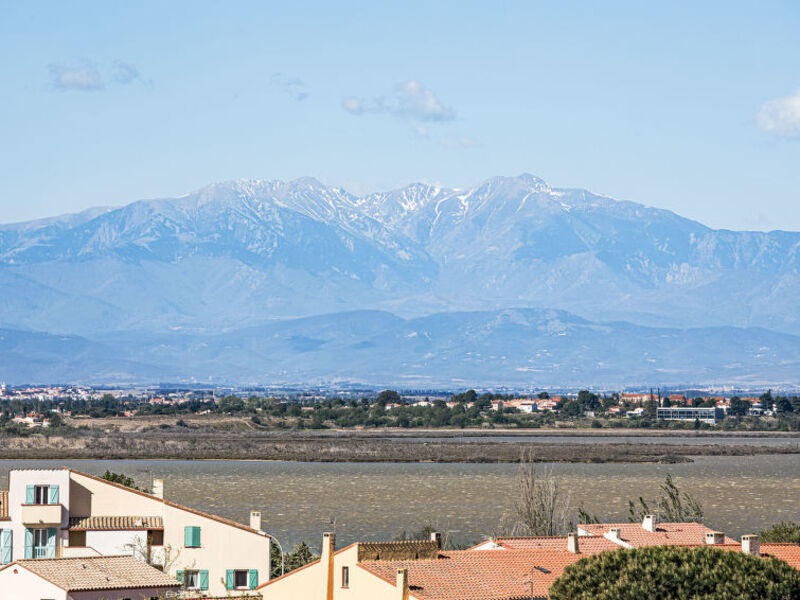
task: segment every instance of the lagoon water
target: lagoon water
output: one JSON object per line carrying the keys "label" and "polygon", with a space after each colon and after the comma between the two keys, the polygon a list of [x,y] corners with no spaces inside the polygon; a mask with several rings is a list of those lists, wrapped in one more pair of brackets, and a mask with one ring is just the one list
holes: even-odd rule
{"label": "lagoon water", "polygon": [[[322,532],[336,528],[338,545],[361,539],[392,539],[402,531],[415,531],[430,522],[459,542],[471,542],[494,534],[503,513],[511,507],[517,466],[508,464],[358,463],[303,463],[252,461],[90,460],[0,460],[0,489],[6,489],[9,468],[51,468],[66,466],[98,475],[110,470],[133,476],[139,486],[148,486],[152,477],[165,478],[165,494],[170,500],[246,523],[250,509],[262,510],[265,530],[277,537],[285,549],[302,539],[318,550]],[[781,520],[800,520],[800,455],[761,455],[745,457],[696,457],[691,464],[549,464],[570,492],[572,503],[608,521],[627,521],[627,499],[636,497],[654,498],[665,475],[671,473],[681,488],[696,495],[704,504],[706,524],[735,536],[759,530]]]}

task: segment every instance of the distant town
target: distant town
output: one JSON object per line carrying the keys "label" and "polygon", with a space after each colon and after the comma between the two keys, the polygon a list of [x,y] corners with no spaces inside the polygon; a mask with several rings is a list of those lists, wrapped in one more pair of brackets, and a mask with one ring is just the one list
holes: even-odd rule
{"label": "distant town", "polygon": [[141,388],[132,389],[96,388],[88,386],[8,386],[1,384],[0,392],[0,423],[32,428],[65,425],[65,417],[74,420],[111,417],[132,418],[151,415],[251,414],[254,425],[299,428],[398,427],[402,428],[471,427],[478,426],[532,428],[571,422],[591,427],[644,427],[745,428],[794,431],[800,430],[800,395],[774,394],[769,390],[756,395],[710,394],[699,391],[663,392],[657,388],[645,391],[554,393],[542,391],[531,394],[482,392],[471,390],[455,393],[437,391],[353,390],[284,390]]}

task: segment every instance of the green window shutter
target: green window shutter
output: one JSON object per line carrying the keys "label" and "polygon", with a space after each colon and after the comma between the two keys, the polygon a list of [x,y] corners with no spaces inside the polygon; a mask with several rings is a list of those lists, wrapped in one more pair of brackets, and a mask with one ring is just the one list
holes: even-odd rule
{"label": "green window shutter", "polygon": [[234,570],[228,569],[226,572],[225,584],[228,591],[234,589]]}
{"label": "green window shutter", "polygon": [[209,577],[208,570],[199,570],[199,586],[200,590],[208,590],[209,584]]}
{"label": "green window shutter", "polygon": [[194,526],[186,526],[184,530],[184,546],[188,548],[197,547],[201,547],[201,528]]}
{"label": "green window shutter", "polygon": [[56,528],[48,528],[47,547],[47,558],[55,558],[56,550]]}
{"label": "green window shutter", "polygon": [[254,590],[258,585],[258,570],[254,569],[249,569],[249,589]]}
{"label": "green window shutter", "polygon": [[35,499],[34,486],[32,485],[27,485],[26,488],[26,498],[25,503],[28,504],[33,504]]}
{"label": "green window shutter", "polygon": [[53,505],[54,504],[59,504],[59,485],[51,485],[49,488],[49,504]]}
{"label": "green window shutter", "polygon": [[27,527],[25,530],[25,539],[24,554],[24,558],[29,559],[33,558],[33,531]]}
{"label": "green window shutter", "polygon": [[12,537],[13,531],[9,528],[4,530],[0,531],[0,565],[9,564],[12,560]]}
{"label": "green window shutter", "polygon": [[180,585],[183,587],[185,582],[184,581],[184,571],[182,570],[177,570],[176,573],[176,578]]}

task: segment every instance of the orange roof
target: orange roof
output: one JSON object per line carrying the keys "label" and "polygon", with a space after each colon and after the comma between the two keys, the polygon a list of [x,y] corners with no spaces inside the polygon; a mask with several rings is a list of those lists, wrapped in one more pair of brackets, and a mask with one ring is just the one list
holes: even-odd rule
{"label": "orange roof", "polygon": [[[577,526],[590,535],[601,536],[606,533],[612,528],[619,528],[621,540],[635,547],[661,545],[701,545],[705,543],[705,534],[714,531],[700,523],[658,523],[655,533],[644,529],[641,523],[617,523],[615,524],[582,524]],[[735,540],[726,536],[724,540],[724,544],[737,544]]]}
{"label": "orange roof", "polygon": [[788,543],[783,544],[777,543],[762,543],[760,546],[760,551],[762,555],[769,556],[783,560],[796,569],[800,570],[800,545]]}
{"label": "orange roof", "polygon": [[537,550],[469,550],[440,552],[440,559],[393,561],[366,561],[359,563],[360,567],[394,585],[398,569],[408,569],[410,592],[412,596],[421,600],[519,600],[531,598],[531,575],[533,579],[533,590],[535,598],[546,598],[549,587],[563,572],[565,568],[582,557],[563,550],[541,549]]}
{"label": "orange roof", "polygon": [[[525,550],[546,549],[567,550],[567,536],[560,536],[538,537],[534,536],[532,537],[501,537],[496,539],[496,543],[504,548],[511,550]],[[601,536],[578,536],[579,550],[581,554],[586,555],[596,554],[603,551],[618,549],[620,546],[614,542]]]}
{"label": "orange roof", "polygon": [[[763,557],[769,557],[779,559],[784,561],[794,568],[800,570],[800,545],[789,543],[760,543],[760,555]],[[732,551],[741,551],[741,544],[734,543],[716,546],[722,549]]]}

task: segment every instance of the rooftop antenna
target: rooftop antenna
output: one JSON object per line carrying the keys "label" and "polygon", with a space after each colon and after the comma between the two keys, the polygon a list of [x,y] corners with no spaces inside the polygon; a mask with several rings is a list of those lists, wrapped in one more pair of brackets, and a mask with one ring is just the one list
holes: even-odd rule
{"label": "rooftop antenna", "polygon": [[530,584],[530,600],[537,600],[534,591],[534,582],[535,584],[534,575],[534,571],[538,570],[539,572],[547,574],[551,571],[541,566],[532,566],[529,579],[523,581],[522,584]]}
{"label": "rooftop antenna", "polygon": [[334,515],[331,515],[329,518],[329,524],[331,524],[333,529],[333,533],[335,537],[336,531],[336,519]]}

